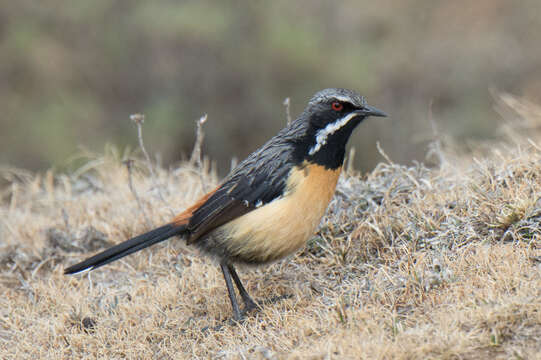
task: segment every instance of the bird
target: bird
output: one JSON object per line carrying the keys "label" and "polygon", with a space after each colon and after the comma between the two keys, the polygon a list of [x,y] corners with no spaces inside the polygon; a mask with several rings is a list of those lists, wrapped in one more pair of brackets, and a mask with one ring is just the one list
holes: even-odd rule
{"label": "bird", "polygon": [[[95,269],[172,237],[179,237],[217,260],[222,271],[231,305],[234,320],[240,321],[246,313],[259,307],[244,287],[235,269],[236,264],[260,265],[272,263],[299,250],[315,232],[333,196],[344,161],[347,143],[354,129],[367,117],[387,117],[386,113],[367,104],[365,98],[354,91],[340,88],[329,88],[317,92],[309,101],[305,109],[298,117],[240,163],[226,176],[219,186],[205,195],[166,224],[132,238],[65,269],[64,274],[74,274]],[[238,304],[233,283],[245,305],[242,313]]]}

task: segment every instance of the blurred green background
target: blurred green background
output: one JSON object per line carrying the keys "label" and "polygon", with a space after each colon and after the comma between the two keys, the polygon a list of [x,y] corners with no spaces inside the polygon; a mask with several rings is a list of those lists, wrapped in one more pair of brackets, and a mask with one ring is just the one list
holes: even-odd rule
{"label": "blurred green background", "polygon": [[471,139],[494,136],[498,120],[490,90],[506,91],[541,103],[541,4],[540,0],[368,1],[126,1],[37,1],[3,1],[0,11],[0,163],[37,170],[65,167],[68,160],[81,146],[101,153],[106,143],[137,148],[136,130],[128,115],[139,111],[147,116],[143,131],[148,151],[161,155],[166,166],[188,156],[195,140],[195,119],[208,112],[203,153],[218,161],[221,174],[228,170],[231,157],[243,158],[277,132],[286,122],[283,100],[290,96],[292,116],[299,114],[313,93],[327,87],[344,87],[358,90],[367,97],[369,103],[390,113],[390,119],[368,119],[352,138],[358,168],[366,170],[382,159],[375,148],[377,140],[393,160],[405,163],[425,157],[427,144],[433,138],[428,109],[441,131],[464,143]]}

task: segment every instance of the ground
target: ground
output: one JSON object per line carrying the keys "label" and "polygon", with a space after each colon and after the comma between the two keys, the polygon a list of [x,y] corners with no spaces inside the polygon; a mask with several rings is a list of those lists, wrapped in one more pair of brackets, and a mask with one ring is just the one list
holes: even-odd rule
{"label": "ground", "polygon": [[172,169],[155,168],[151,176],[145,158],[108,149],[102,155],[90,155],[86,166],[71,174],[48,173],[37,175],[14,169],[1,169],[9,184],[0,195],[0,348],[3,358],[142,358],[147,359],[206,358],[421,359],[541,359],[541,151],[533,129],[524,134],[513,132],[503,140],[462,156],[442,149],[443,142],[436,139],[431,149],[436,165],[398,165],[382,153],[382,161],[372,172],[362,175],[349,168],[342,175],[335,195],[319,229],[304,249],[291,257],[262,268],[241,268],[239,272],[250,294],[263,305],[261,311],[252,313],[240,324],[230,324],[231,310],[222,276],[216,263],[176,238],[84,275],[64,276],[63,269],[97,251],[163,223],[190,204],[219,181],[209,162],[185,162]]}

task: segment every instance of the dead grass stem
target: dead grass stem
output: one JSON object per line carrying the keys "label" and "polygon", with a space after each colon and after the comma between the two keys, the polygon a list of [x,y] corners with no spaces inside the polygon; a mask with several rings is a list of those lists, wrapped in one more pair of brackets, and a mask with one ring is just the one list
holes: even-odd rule
{"label": "dead grass stem", "polygon": [[[527,136],[512,138],[473,155],[455,154],[445,157],[446,167],[428,168],[423,165],[403,166],[388,159],[363,178],[350,169],[339,181],[338,189],[318,232],[298,255],[264,268],[244,268],[241,274],[250,293],[258,300],[289,294],[287,299],[268,305],[239,325],[200,331],[221,324],[232,315],[220,272],[212,260],[200,257],[195,249],[178,240],[146,250],[84,276],[64,277],[62,269],[89,254],[147,229],[137,219],[138,205],[133,203],[125,169],[117,156],[104,155],[77,178],[55,173],[35,175],[9,170],[10,185],[3,189],[0,208],[0,352],[3,358],[215,358],[238,359],[252,358],[479,359],[541,359],[541,155],[538,136],[530,129]],[[201,195],[200,175],[211,185],[217,180],[207,172],[195,173],[187,162],[161,176],[165,202],[181,211]],[[153,225],[168,221],[171,209],[149,193],[139,194],[153,211],[148,215]],[[136,188],[152,188],[153,178],[132,173],[131,180]]]}

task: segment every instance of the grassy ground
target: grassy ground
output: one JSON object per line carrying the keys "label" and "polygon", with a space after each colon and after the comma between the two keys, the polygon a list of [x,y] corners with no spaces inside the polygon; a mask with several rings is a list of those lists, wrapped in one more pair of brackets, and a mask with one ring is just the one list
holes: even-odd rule
{"label": "grassy ground", "polygon": [[[175,213],[185,208],[218,181],[206,162],[201,169],[186,162],[175,169],[156,168],[156,178],[148,175],[145,161],[135,160],[129,172],[121,160],[131,156],[110,151],[95,158],[76,173],[34,175],[8,168],[2,171],[12,184],[3,190],[0,212],[0,345],[1,358],[227,358],[273,359],[277,358],[458,359],[541,359],[541,175],[541,152],[533,123],[540,120],[539,113],[515,103],[516,113],[530,114],[512,125],[507,142],[484,146],[486,150],[471,156],[454,156],[437,142],[432,147],[441,165],[430,170],[422,165],[402,166],[387,159],[363,178],[349,169],[340,180],[338,189],[319,230],[301,253],[265,268],[241,268],[241,276],[254,299],[262,300],[286,294],[291,297],[269,304],[235,327],[224,322],[232,315],[222,276],[214,262],[176,239],[83,276],[63,276],[63,268],[100,249],[167,221]],[[530,140],[519,133],[525,129]],[[211,329],[225,323],[220,330]]]}

